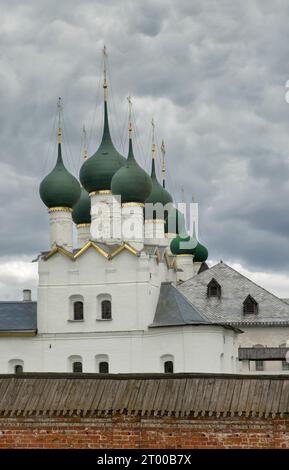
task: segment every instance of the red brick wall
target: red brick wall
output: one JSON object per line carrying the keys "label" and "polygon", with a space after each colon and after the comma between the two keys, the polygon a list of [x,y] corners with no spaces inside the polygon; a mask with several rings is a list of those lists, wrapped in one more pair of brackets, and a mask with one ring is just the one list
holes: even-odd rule
{"label": "red brick wall", "polygon": [[100,418],[60,417],[56,418],[26,417],[0,418],[0,448],[180,448],[289,448],[289,419],[227,417],[223,418],[192,418],[188,419],[172,418],[147,418],[118,416],[114,417]]}

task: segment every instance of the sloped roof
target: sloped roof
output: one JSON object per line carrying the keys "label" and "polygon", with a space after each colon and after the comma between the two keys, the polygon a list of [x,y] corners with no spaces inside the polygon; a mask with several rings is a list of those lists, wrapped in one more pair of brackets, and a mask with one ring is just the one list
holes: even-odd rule
{"label": "sloped roof", "polygon": [[169,282],[165,282],[161,284],[160,292],[155,315],[154,320],[151,327],[161,326],[195,324],[206,324],[210,323],[206,317],[200,314],[194,306]]}
{"label": "sloped roof", "polygon": [[30,416],[31,421],[36,416],[109,416],[117,414],[148,416],[218,416],[264,416],[281,417],[289,415],[289,376],[215,374],[117,374],[113,375],[89,374],[47,374],[0,375],[0,416]]}
{"label": "sloped roof", "polygon": [[[213,322],[227,323],[240,326],[249,325],[289,324],[289,305],[285,302],[247,278],[223,262],[222,261],[209,269],[193,277],[177,287],[177,288],[199,312]],[[249,294],[258,302],[258,314],[243,314],[243,302]],[[214,297],[207,298],[207,286],[213,277],[221,286],[222,290],[222,294],[220,298]]]}
{"label": "sloped roof", "polygon": [[29,331],[37,329],[37,302],[31,301],[32,302],[10,301],[11,302],[4,301],[0,301],[0,332],[7,331]]}

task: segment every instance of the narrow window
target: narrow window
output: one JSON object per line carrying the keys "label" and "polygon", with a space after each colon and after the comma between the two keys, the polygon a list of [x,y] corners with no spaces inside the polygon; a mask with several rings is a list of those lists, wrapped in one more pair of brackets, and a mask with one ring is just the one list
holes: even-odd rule
{"label": "narrow window", "polygon": [[250,314],[254,314],[258,313],[258,303],[256,302],[254,298],[249,295],[248,295],[246,299],[244,300],[243,305],[243,313]]}
{"label": "narrow window", "polygon": [[14,370],[15,374],[21,374],[23,371],[23,366],[21,365],[15,365]]}
{"label": "narrow window", "polygon": [[83,372],[83,370],[82,363],[80,362],[73,362],[73,372],[75,373],[79,373]]}
{"label": "narrow window", "polygon": [[99,373],[104,374],[108,374],[109,372],[109,366],[108,362],[107,362],[104,361],[99,363]]}
{"label": "narrow window", "polygon": [[75,301],[77,302],[74,302],[73,306],[74,320],[83,320],[83,302],[79,301]]}
{"label": "narrow window", "polygon": [[255,363],[255,367],[256,371],[264,371],[264,361],[262,360],[256,360]]}
{"label": "narrow window", "polygon": [[174,368],[173,361],[165,361],[164,364],[164,373],[172,373],[174,372]]}
{"label": "narrow window", "polygon": [[216,297],[220,298],[221,296],[221,287],[219,283],[213,278],[209,283],[207,286],[207,296],[210,297]]}
{"label": "narrow window", "polygon": [[282,370],[289,370],[289,363],[285,360],[283,360],[282,363]]}
{"label": "narrow window", "polygon": [[101,303],[101,318],[104,319],[110,319],[112,318],[111,311],[111,301],[109,300],[103,300]]}

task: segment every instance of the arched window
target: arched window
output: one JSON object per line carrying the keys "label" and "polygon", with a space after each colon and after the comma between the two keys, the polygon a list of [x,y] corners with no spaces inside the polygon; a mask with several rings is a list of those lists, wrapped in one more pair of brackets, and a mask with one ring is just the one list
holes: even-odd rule
{"label": "arched window", "polygon": [[17,365],[15,365],[14,369],[14,373],[17,374],[21,374],[23,371],[23,366],[19,364]]}
{"label": "arched window", "polygon": [[111,305],[111,301],[109,300],[103,300],[101,303],[101,318],[104,319],[110,319],[112,318]]}
{"label": "arched window", "polygon": [[75,373],[79,373],[83,372],[82,362],[73,362],[72,367],[73,372]]}
{"label": "arched window", "polygon": [[99,373],[104,374],[108,374],[109,372],[109,366],[108,362],[104,361],[100,362],[99,363]]}
{"label": "arched window", "polygon": [[75,301],[73,304],[73,319],[76,320],[83,320],[83,302],[81,301]]}
{"label": "arched window", "polygon": [[105,374],[109,373],[109,362],[110,364],[109,358],[107,354],[100,354],[95,356],[95,369],[97,373]]}
{"label": "arched window", "polygon": [[173,361],[165,361],[164,364],[164,373],[173,373],[174,371],[174,366]]}
{"label": "arched window", "polygon": [[221,296],[221,287],[219,283],[218,283],[213,277],[209,283],[208,282],[207,289],[207,296],[210,297],[216,297],[220,298]]}
{"label": "arched window", "polygon": [[23,372],[24,368],[24,361],[18,358],[19,359],[15,358],[17,359],[13,359],[9,360],[8,365],[8,373],[17,374],[19,374]]}
{"label": "arched window", "polygon": [[254,314],[258,313],[258,304],[255,300],[251,295],[248,295],[244,301],[243,304],[243,313],[250,314]]}

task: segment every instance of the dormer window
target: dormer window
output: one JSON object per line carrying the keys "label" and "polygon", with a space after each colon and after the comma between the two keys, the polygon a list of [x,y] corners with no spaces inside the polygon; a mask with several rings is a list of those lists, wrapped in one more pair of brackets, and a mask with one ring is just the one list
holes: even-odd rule
{"label": "dormer window", "polygon": [[257,314],[258,312],[258,304],[255,300],[251,295],[248,295],[246,299],[244,300],[243,305],[243,313],[248,314]]}
{"label": "dormer window", "polygon": [[215,297],[220,298],[221,296],[221,287],[219,283],[213,278],[212,279],[207,286],[207,296],[210,297]]}

